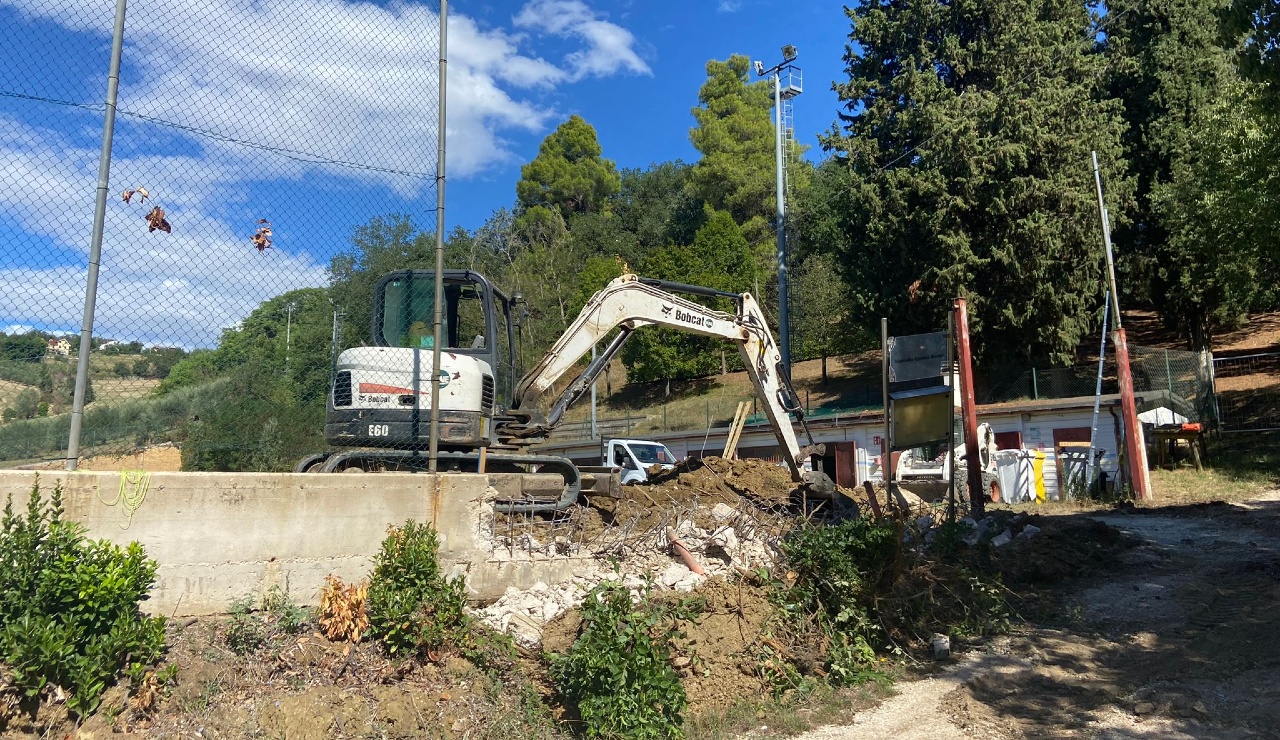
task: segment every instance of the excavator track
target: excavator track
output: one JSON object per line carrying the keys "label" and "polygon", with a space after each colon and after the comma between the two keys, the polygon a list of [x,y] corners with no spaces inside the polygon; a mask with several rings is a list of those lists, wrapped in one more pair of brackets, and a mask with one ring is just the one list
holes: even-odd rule
{"label": "excavator track", "polygon": [[[496,452],[485,455],[485,470],[500,493],[495,505],[496,512],[511,514],[549,513],[563,510],[576,504],[583,490],[584,476],[573,462],[563,457]],[[428,472],[429,462],[427,454],[419,450],[367,449],[355,449],[309,455],[296,465],[294,473],[333,473],[357,470],[364,472]],[[479,453],[440,451],[438,457],[437,470],[442,473],[464,472],[479,473]],[[560,475],[561,485],[548,485],[546,481],[552,475]]]}

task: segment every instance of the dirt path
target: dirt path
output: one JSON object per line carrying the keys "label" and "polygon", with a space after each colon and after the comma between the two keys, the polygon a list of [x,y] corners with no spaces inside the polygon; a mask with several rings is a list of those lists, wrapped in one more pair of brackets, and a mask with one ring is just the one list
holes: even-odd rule
{"label": "dirt path", "polygon": [[1141,542],[1126,554],[1123,569],[1078,585],[1067,597],[1060,626],[1028,626],[996,641],[936,677],[900,686],[900,693],[846,727],[828,727],[802,736],[802,740],[877,738],[1097,738],[1106,740],[1280,738],[1280,569],[1280,495],[1280,490],[1246,505],[1211,504],[1096,516]]}

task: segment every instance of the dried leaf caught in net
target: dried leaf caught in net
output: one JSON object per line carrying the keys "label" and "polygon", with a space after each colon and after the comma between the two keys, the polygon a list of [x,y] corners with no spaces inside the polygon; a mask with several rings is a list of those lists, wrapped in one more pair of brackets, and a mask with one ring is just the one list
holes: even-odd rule
{"label": "dried leaf caught in net", "polygon": [[145,217],[149,226],[149,232],[153,232],[157,230],[163,231],[170,234],[172,230],[170,224],[165,218],[165,211],[157,205]]}
{"label": "dried leaf caught in net", "polygon": [[132,202],[132,198],[136,195],[140,204],[146,201],[150,195],[148,191],[142,187],[126,189],[122,194],[122,198],[124,202],[128,203]]}
{"label": "dried leaf caught in net", "polygon": [[259,219],[256,233],[251,236],[251,242],[256,249],[261,253],[272,247],[272,230],[270,222],[266,219]]}

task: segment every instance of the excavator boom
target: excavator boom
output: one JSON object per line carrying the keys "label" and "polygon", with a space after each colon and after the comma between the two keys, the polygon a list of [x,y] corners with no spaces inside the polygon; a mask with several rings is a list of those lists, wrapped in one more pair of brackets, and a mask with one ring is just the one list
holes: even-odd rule
{"label": "excavator boom", "polygon": [[[499,434],[515,438],[542,436],[559,422],[565,408],[585,390],[633,331],[646,325],[660,326],[730,341],[736,344],[795,482],[813,482],[817,476],[806,476],[802,462],[812,454],[821,454],[821,446],[800,447],[792,423],[792,413],[803,423],[803,416],[793,392],[779,350],[757,301],[750,293],[732,294],[701,287],[641,278],[630,273],[617,278],[591,298],[575,320],[545,356],[518,384],[512,406],[513,412],[528,411],[560,379],[615,329],[621,330],[592,364],[565,390],[543,423],[512,423],[498,429]],[[730,298],[736,302],[737,313],[720,312],[702,305],[676,293]]]}

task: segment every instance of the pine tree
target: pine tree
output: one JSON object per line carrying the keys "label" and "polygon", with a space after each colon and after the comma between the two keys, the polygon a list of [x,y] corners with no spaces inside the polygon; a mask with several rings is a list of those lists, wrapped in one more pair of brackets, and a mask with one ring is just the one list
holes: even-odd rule
{"label": "pine tree", "polygon": [[690,130],[690,142],[703,156],[693,167],[692,185],[695,192],[714,209],[729,212],[737,223],[750,230],[759,230],[775,212],[775,146],[772,116],[772,92],[767,82],[749,82],[750,60],[747,56],[733,55],[727,61],[711,60],[706,65],[707,79],[699,91],[699,106],[692,111],[698,125]]}
{"label": "pine tree", "polygon": [[1102,289],[1103,261],[1091,175],[1090,150],[1096,150],[1106,165],[1112,215],[1123,215],[1131,187],[1122,170],[1120,105],[1098,98],[1103,59],[1093,51],[1095,23],[1083,5],[1043,0],[923,0],[909,3],[869,0],[847,11],[853,25],[846,56],[848,80],[835,86],[845,108],[838,127],[822,140],[851,169],[850,208],[841,216],[850,244],[842,255],[845,272],[854,291],[856,313],[868,328],[887,315],[896,334],[942,327],[952,297],[969,297],[976,350],[989,360],[1012,358],[1067,361],[1090,327]]}
{"label": "pine tree", "polygon": [[538,154],[533,161],[521,168],[522,178],[517,184],[517,194],[521,208],[547,207],[558,210],[563,220],[567,223],[573,214],[594,213],[602,210],[608,198],[619,191],[620,179],[613,161],[604,159],[595,129],[579,116],[573,115],[542,141]]}

